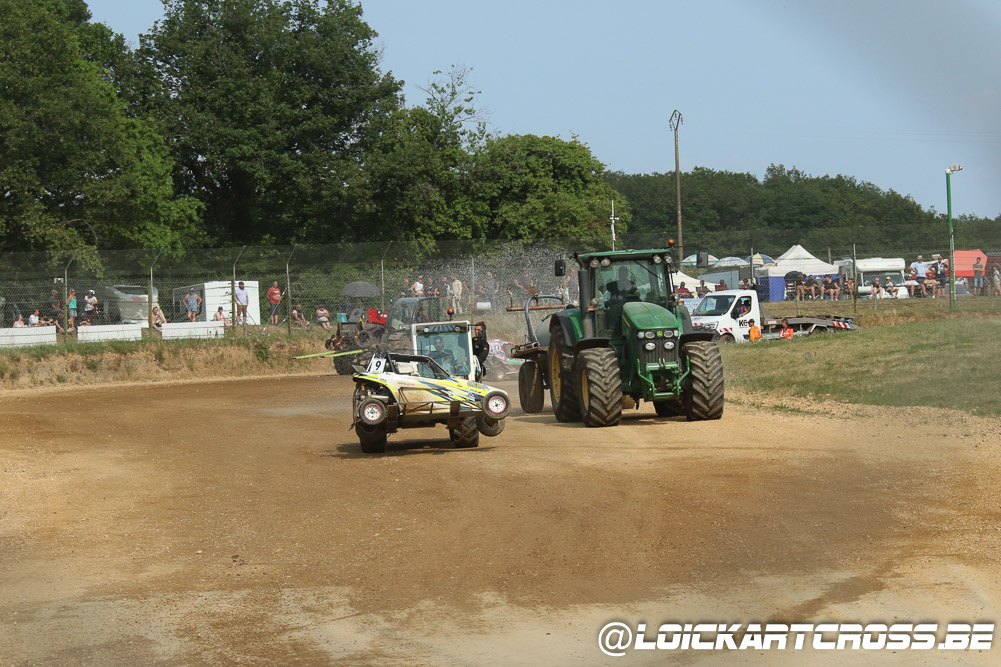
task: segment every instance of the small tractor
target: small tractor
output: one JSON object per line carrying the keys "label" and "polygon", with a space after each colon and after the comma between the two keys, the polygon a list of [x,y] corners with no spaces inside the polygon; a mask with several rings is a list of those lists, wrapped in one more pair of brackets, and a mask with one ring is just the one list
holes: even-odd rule
{"label": "small tractor", "polygon": [[[580,421],[594,427],[618,425],[624,408],[637,407],[641,400],[653,402],[658,417],[685,416],[689,421],[720,419],[724,405],[724,385],[722,360],[714,331],[693,326],[688,309],[678,302],[671,280],[673,262],[671,249],[594,252],[573,255],[578,265],[579,304],[547,304],[543,301],[563,301],[556,295],[535,295],[526,301],[524,309],[528,330],[528,342],[513,349],[512,357],[526,360],[519,371],[519,396],[522,409],[529,414],[543,412],[546,386],[557,421],[563,422]],[[533,331],[530,312],[558,308]],[[565,276],[566,260],[556,259],[555,275]]]}

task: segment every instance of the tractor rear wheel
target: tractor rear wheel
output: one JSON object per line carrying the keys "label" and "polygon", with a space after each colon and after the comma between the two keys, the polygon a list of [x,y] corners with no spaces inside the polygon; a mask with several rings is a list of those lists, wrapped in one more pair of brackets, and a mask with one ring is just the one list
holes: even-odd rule
{"label": "tractor rear wheel", "polygon": [[478,446],[480,433],[479,433],[477,417],[465,417],[461,422],[458,428],[453,429],[449,429],[450,437],[454,444],[454,448],[472,448]]}
{"label": "tractor rear wheel", "polygon": [[549,374],[550,398],[556,419],[560,422],[567,422],[578,421],[580,417],[576,388],[574,386],[571,364],[567,364],[563,358],[569,354],[566,348],[562,326],[557,322],[552,325],[549,352]]}
{"label": "tractor rear wheel", "polygon": [[575,368],[581,415],[586,425],[590,427],[616,426],[620,422],[622,410],[622,386],[618,358],[612,348],[593,348],[581,352]]}
{"label": "tractor rear wheel", "polygon": [[386,451],[387,439],[387,434],[385,424],[380,424],[373,426],[368,425],[360,421],[355,424],[355,429],[360,441],[361,449],[363,453],[383,453]]}
{"label": "tractor rear wheel", "polygon": [[669,400],[654,401],[654,405],[656,413],[659,417],[668,417],[679,416],[685,414],[683,405],[681,400],[675,399],[667,399]]}
{"label": "tractor rear wheel", "polygon": [[722,358],[717,343],[709,341],[697,341],[688,343],[684,347],[684,353],[689,363],[689,374],[684,386],[682,401],[685,415],[688,421],[714,420],[722,417],[724,405],[724,382]]}
{"label": "tractor rear wheel", "polygon": [[544,408],[544,390],[541,370],[535,360],[527,360],[522,365],[519,371],[519,397],[522,410],[529,414],[542,412]]}

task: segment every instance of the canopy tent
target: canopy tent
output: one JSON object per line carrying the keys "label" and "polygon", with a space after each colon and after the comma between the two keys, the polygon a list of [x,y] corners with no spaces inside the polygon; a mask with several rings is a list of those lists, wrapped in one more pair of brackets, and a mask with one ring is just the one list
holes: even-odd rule
{"label": "canopy tent", "polygon": [[783,276],[792,271],[798,271],[809,276],[837,275],[839,271],[837,266],[823,261],[814,256],[799,244],[792,246],[775,261],[775,265],[767,269],[768,277]]}
{"label": "canopy tent", "polygon": [[[954,250],[955,258],[955,277],[973,277],[973,267],[978,257],[982,264],[986,266],[987,262],[987,254],[980,250]],[[948,259],[947,254],[943,259]]]}
{"label": "canopy tent", "polygon": [[671,277],[673,286],[676,290],[680,286],[682,282],[685,282],[688,289],[694,293],[699,281],[698,279],[690,276],[680,271],[673,273]]}
{"label": "canopy tent", "polygon": [[719,259],[714,266],[715,268],[728,267],[744,267],[750,265],[747,261],[738,257],[733,256],[729,256]]}

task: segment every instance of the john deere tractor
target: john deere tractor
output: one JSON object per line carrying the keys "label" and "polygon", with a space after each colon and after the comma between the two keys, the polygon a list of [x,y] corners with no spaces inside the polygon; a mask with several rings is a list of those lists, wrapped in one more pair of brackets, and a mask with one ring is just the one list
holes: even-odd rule
{"label": "john deere tractor", "polygon": [[[547,386],[556,419],[561,422],[582,421],[589,426],[613,426],[619,424],[623,408],[635,407],[643,400],[652,402],[659,416],[685,416],[689,421],[720,419],[724,405],[723,366],[714,331],[693,327],[688,310],[676,300],[672,285],[672,253],[670,249],[597,252],[573,255],[579,267],[579,305],[562,304],[533,331],[530,312],[554,307],[543,302],[560,299],[556,296],[538,295],[526,301],[525,312],[530,342],[514,349],[512,356],[526,360],[519,373],[520,402],[524,412],[537,413],[544,409],[544,391]],[[556,260],[555,275],[565,276],[566,261]]]}

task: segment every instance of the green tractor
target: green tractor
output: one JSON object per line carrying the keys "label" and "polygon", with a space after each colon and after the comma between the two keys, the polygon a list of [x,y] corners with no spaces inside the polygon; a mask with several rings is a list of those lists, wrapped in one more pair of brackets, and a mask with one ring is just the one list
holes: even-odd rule
{"label": "green tractor", "polygon": [[[555,416],[559,422],[583,421],[588,426],[616,426],[624,408],[636,407],[642,399],[653,403],[658,417],[685,416],[689,421],[720,419],[724,405],[723,367],[715,331],[694,327],[687,309],[676,300],[672,284],[672,250],[660,250],[593,252],[573,255],[578,265],[580,304],[545,305],[545,300],[561,300],[558,296],[538,295],[526,300],[525,310],[529,342],[514,349],[511,356],[526,360],[519,372],[519,395],[522,409],[529,414],[543,411],[547,386]],[[530,311],[558,308],[533,331]],[[566,275],[566,261],[556,260],[555,275]]]}

